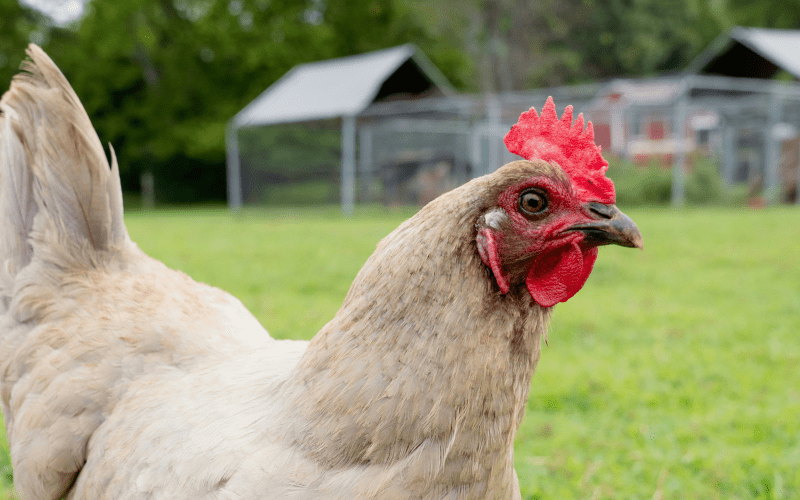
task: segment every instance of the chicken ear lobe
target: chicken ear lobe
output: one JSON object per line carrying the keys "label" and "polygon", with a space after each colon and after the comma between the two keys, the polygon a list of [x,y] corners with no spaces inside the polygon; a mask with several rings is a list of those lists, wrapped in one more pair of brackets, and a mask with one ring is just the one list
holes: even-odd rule
{"label": "chicken ear lobe", "polygon": [[479,254],[484,264],[488,266],[492,271],[500,291],[503,295],[507,294],[510,288],[508,278],[503,269],[499,251],[499,245],[502,244],[502,236],[490,228],[481,228],[478,233],[476,238]]}

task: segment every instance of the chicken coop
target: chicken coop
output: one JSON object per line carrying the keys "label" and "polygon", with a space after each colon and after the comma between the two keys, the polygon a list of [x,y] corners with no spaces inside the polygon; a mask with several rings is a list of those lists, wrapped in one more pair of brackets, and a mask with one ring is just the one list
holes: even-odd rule
{"label": "chicken coop", "polygon": [[[458,95],[415,47],[407,46],[342,60],[335,64],[355,64],[359,69],[342,67],[342,78],[324,77],[326,92],[316,90],[313,100],[302,96],[299,76],[318,82],[325,64],[299,66],[235,117],[229,130],[229,201],[233,208],[246,204],[340,203],[347,213],[357,204],[421,205],[476,176],[487,174],[515,157],[505,149],[503,138],[522,113],[533,106],[540,110],[548,96],[552,96],[560,113],[567,104],[593,122],[596,140],[613,166],[620,159],[644,169],[663,169],[671,176],[670,201],[677,206],[686,201],[686,179],[700,160],[713,164],[725,187],[737,186],[766,201],[800,203],[800,58],[800,31],[737,28],[723,35],[681,74],[647,79],[617,79],[594,84],[485,95]],[[348,80],[357,71],[373,75],[368,84],[358,88]],[[268,106],[286,108],[270,120],[258,118]],[[742,60],[750,61],[753,73],[742,75]],[[344,88],[359,96],[351,99]],[[796,50],[775,49],[795,46]]]}
{"label": "chicken coop", "polygon": [[351,212],[356,198],[357,129],[364,123],[363,113],[371,104],[394,100],[413,100],[422,98],[453,95],[454,91],[449,82],[415,46],[408,44],[401,46],[354,56],[296,66],[236,115],[229,124],[226,138],[228,162],[228,189],[230,206],[237,207],[247,204],[296,204],[341,203],[345,211]]}

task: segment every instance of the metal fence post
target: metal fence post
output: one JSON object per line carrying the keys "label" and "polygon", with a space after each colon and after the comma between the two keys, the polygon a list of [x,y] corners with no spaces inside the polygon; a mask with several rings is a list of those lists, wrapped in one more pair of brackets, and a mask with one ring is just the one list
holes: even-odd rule
{"label": "metal fence post", "polygon": [[686,164],[686,154],[684,146],[685,138],[685,125],[686,121],[690,87],[687,80],[689,78],[684,78],[680,85],[680,89],[676,99],[675,107],[673,113],[673,135],[675,142],[675,150],[673,156],[672,179],[671,200],[672,206],[676,207],[683,206],[685,202]]}
{"label": "metal fence post", "polygon": [[372,152],[372,126],[362,126],[358,132],[358,166],[359,170],[361,191],[364,201],[373,202],[373,174],[375,170],[373,163]]}
{"label": "metal fence post", "polygon": [[780,154],[778,140],[776,136],[777,126],[781,119],[782,107],[782,100],[778,94],[777,89],[769,87],[769,107],[767,121],[767,126],[765,129],[765,139],[766,157],[764,185],[764,198],[769,204],[773,204],[777,202],[779,197],[778,193],[779,189],[778,174],[780,159]]}
{"label": "metal fence post", "polygon": [[611,106],[609,123],[610,131],[610,150],[618,154],[626,149],[625,146],[625,121],[624,110],[619,103],[615,103]]}
{"label": "metal fence post", "polygon": [[800,206],[800,143],[798,146],[798,162],[796,166],[796,174],[795,195],[795,204]]}
{"label": "metal fence post", "polygon": [[238,139],[238,127],[234,120],[230,121],[226,129],[226,143],[227,177],[228,201],[229,209],[236,211],[241,209],[243,202],[243,197],[241,179],[241,174]]}
{"label": "metal fence post", "polygon": [[356,130],[355,115],[342,116],[341,171],[341,206],[342,212],[346,215],[350,215],[354,213],[355,195],[355,170]]}
{"label": "metal fence post", "polygon": [[496,94],[488,94],[486,100],[487,123],[489,124],[487,137],[489,149],[489,153],[488,157],[489,163],[484,166],[484,175],[492,172],[501,166],[501,157],[500,142],[496,136],[497,130],[501,128],[500,117],[501,110],[499,100]]}
{"label": "metal fence post", "polygon": [[470,171],[472,177],[477,177],[484,174],[484,169],[482,165],[482,137],[480,125],[472,125],[469,130],[469,151]]}
{"label": "metal fence post", "polygon": [[736,130],[731,119],[727,116],[724,122],[722,152],[722,171],[723,181],[730,186],[734,181],[737,148],[735,147],[736,141]]}

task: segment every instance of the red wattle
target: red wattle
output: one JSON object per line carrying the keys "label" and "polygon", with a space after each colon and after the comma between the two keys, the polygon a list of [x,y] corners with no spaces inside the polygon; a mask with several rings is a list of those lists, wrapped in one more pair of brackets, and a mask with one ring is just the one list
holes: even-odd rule
{"label": "red wattle", "polygon": [[535,260],[526,279],[527,288],[533,299],[542,306],[550,307],[559,302],[565,302],[577,293],[585,283],[591,272],[597,256],[597,249],[593,248],[583,252],[576,242],[566,247],[560,247],[540,255]]}
{"label": "red wattle", "polygon": [[489,266],[492,270],[499,288],[503,295],[507,294],[510,288],[507,277],[503,270],[500,258],[499,243],[498,238],[495,232],[488,228],[484,228],[479,231],[477,239],[479,254],[485,265]]}

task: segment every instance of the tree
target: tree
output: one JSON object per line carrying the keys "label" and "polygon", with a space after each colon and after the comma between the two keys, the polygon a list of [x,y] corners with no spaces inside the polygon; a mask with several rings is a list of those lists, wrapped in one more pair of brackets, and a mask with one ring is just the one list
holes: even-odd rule
{"label": "tree", "polygon": [[71,81],[93,119],[101,138],[116,147],[125,189],[137,189],[141,172],[150,171],[155,175],[159,198],[180,201],[225,197],[225,164],[224,129],[235,113],[296,64],[378,49],[412,41],[424,46],[430,39],[414,18],[393,3],[368,0],[346,0],[328,3],[317,0],[131,0],[124,2],[92,2],[86,5],[86,15],[74,33],[45,47]]}
{"label": "tree", "polygon": [[413,10],[440,32],[457,34],[452,38],[470,57],[473,70],[468,86],[483,91],[496,92],[585,82],[617,76],[637,76],[680,70],[721,31],[730,25],[725,3],[696,0],[498,0],[415,0]]}
{"label": "tree", "polygon": [[800,0],[762,0],[755,2],[744,0],[728,0],[727,4],[729,15],[734,24],[745,26],[764,27],[783,29],[800,29]]}
{"label": "tree", "polygon": [[19,67],[24,57],[24,49],[30,41],[36,41],[42,43],[48,35],[49,27],[46,17],[31,9],[20,5],[17,0],[0,0],[0,89],[7,89],[13,75],[19,71]]}
{"label": "tree", "polygon": [[116,147],[126,190],[138,189],[141,172],[154,172],[162,199],[178,201],[225,197],[224,132],[227,122],[240,109],[296,64],[364,52],[409,42],[416,43],[460,90],[497,92],[584,82],[619,76],[641,76],[681,70],[718,34],[736,24],[771,27],[800,27],[800,9],[785,9],[785,2],[770,0],[756,4],[743,0],[502,0],[134,0],[122,2],[95,1],[87,4],[84,19],[67,29],[54,28],[41,16],[11,0],[0,0],[0,77],[5,83],[16,72],[28,40],[40,41],[68,76],[92,117],[102,139]]}

